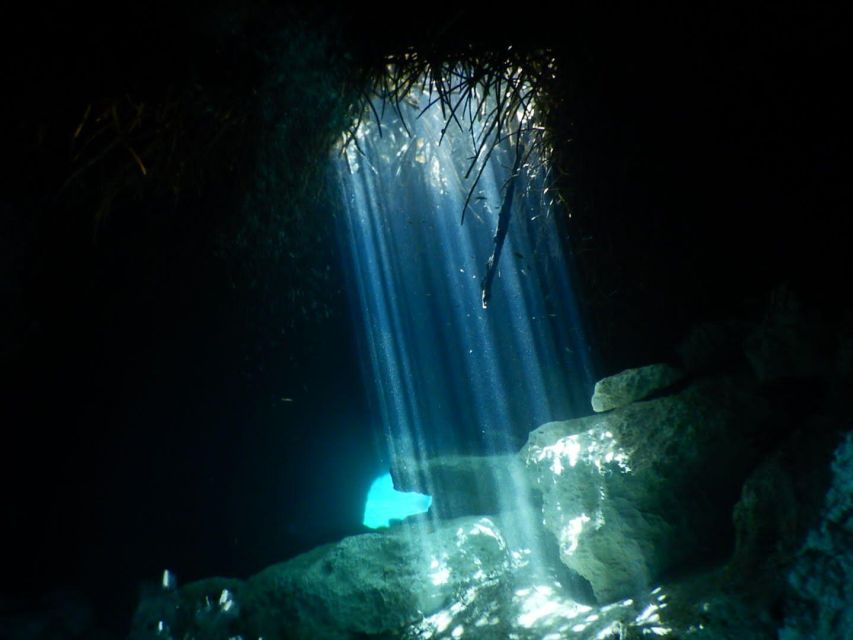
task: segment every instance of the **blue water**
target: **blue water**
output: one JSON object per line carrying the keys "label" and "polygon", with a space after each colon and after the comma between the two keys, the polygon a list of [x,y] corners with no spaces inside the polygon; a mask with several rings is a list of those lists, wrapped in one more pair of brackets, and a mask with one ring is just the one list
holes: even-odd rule
{"label": "blue water", "polygon": [[358,140],[343,153],[338,166],[344,206],[337,225],[348,276],[348,288],[358,331],[363,373],[376,417],[377,447],[390,466],[400,457],[422,457],[454,453],[490,453],[516,451],[530,430],[544,422],[588,412],[591,378],[583,331],[578,318],[559,221],[560,211],[547,201],[544,173],[519,175],[510,229],[487,310],[481,307],[481,282],[490,256],[505,184],[513,165],[514,147],[509,140],[497,147],[488,162],[461,227],[460,218],[471,179],[463,176],[472,153],[467,121],[450,127],[439,145],[444,122],[439,107],[418,115],[429,97],[424,93],[401,105],[405,128],[394,108],[385,109],[380,128],[375,121],[363,122]]}
{"label": "blue water", "polygon": [[427,512],[431,505],[432,500],[431,496],[413,492],[402,492],[394,489],[391,473],[386,473],[374,480],[368,493],[365,506],[363,522],[364,526],[375,529],[390,526],[394,520],[402,520],[409,516]]}

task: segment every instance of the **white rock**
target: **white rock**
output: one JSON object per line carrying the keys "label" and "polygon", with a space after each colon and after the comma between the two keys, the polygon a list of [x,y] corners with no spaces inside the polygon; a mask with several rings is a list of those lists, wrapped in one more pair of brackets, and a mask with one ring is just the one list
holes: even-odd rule
{"label": "white rock", "polygon": [[669,387],[682,379],[684,375],[681,370],[666,364],[654,364],[634,369],[628,369],[617,374],[603,379],[596,383],[591,401],[593,411],[602,412],[624,406],[647,397],[656,391]]}
{"label": "white rock", "polygon": [[609,602],[641,592],[668,569],[701,555],[703,548],[719,543],[713,532],[731,517],[727,496],[736,493],[759,453],[731,443],[747,441],[752,430],[759,429],[768,412],[765,404],[743,388],[739,381],[722,379],[695,384],[676,395],[633,404],[608,413],[564,422],[549,423],[533,431],[520,454],[531,475],[531,484],[542,492],[544,525],[558,539],[562,563],[588,580],[599,603]]}
{"label": "white rock", "polygon": [[498,580],[510,570],[512,558],[502,533],[492,518],[460,518],[432,531],[427,523],[408,524],[385,532],[353,536],[268,568],[249,580],[252,610],[268,614],[258,624],[266,635],[299,638],[348,638],[359,635],[395,634],[439,610],[460,592]]}

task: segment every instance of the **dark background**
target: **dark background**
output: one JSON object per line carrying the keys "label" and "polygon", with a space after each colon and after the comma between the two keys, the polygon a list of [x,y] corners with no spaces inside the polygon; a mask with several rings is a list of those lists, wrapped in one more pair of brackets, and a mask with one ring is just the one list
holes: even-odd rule
{"label": "dark background", "polygon": [[[150,97],[196,82],[224,95],[253,96],[265,67],[251,65],[280,31],[327,39],[330,71],[342,60],[356,68],[402,46],[550,46],[561,68],[555,123],[562,191],[573,211],[567,227],[598,375],[676,357],[676,347],[693,322],[755,312],[774,286],[787,282],[815,312],[831,318],[849,311],[849,202],[848,15],[840,8],[803,9],[787,3],[596,8],[597,3],[565,4],[562,12],[530,2],[513,11],[404,7],[296,7],[259,3],[40,7],[3,15],[3,164],[0,182],[0,309],[2,320],[0,485],[2,489],[3,595],[26,604],[57,588],[79,589],[93,602],[101,623],[121,631],[130,619],[138,583],[171,567],[183,581],[211,575],[243,576],[327,540],[359,531],[363,496],[378,467],[371,440],[376,418],[365,398],[330,220],[330,198],[318,198],[309,211],[311,252],[298,266],[274,258],[253,260],[251,242],[240,252],[219,251],[247,186],[230,173],[216,174],[180,200],[143,191],[117,201],[106,223],[95,228],[92,213],[101,178],[95,173],[81,192],[61,189],[72,172],[68,143],[86,104],[125,92]],[[306,314],[286,302],[291,291],[321,300],[328,313]],[[309,154],[289,158],[288,172],[298,175],[321,161]],[[314,267],[330,273],[323,285],[306,284]],[[238,147],[251,156],[255,137]]]}

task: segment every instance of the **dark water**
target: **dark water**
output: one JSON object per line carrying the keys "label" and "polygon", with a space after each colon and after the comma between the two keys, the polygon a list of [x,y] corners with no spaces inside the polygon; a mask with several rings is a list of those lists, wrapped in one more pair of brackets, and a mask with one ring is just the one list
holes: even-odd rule
{"label": "dark water", "polygon": [[[391,257],[403,271],[370,314],[361,314],[361,297],[345,298],[358,278],[350,255],[321,257],[335,269],[340,292],[332,319],[303,327],[285,346],[247,342],[247,318],[257,302],[221,291],[215,266],[194,264],[197,246],[153,275],[123,250],[141,231],[131,224],[114,232],[92,256],[88,212],[46,224],[27,206],[3,203],[0,248],[4,259],[19,252],[26,268],[3,269],[3,319],[25,346],[4,360],[0,409],[3,512],[3,613],[96,609],[99,624],[126,630],[139,584],[171,567],[182,582],[215,574],[243,576],[319,543],[361,531],[361,510],[368,485],[390,463],[386,435],[399,428],[424,452],[512,448],[536,422],[574,412],[574,377],[567,387],[562,374],[587,367],[572,355],[560,358],[535,381],[528,369],[549,338],[577,353],[559,310],[566,300],[525,299],[511,278],[546,277],[551,258],[533,261],[525,247],[507,250],[490,311],[480,313],[478,287],[495,220],[471,216],[460,231],[458,195],[431,196],[428,173],[391,177],[378,165],[395,200],[384,206],[392,215],[389,226],[372,236],[392,239],[407,250]],[[846,210],[847,119],[836,72],[848,39],[841,20],[829,17],[830,30],[797,21],[790,33],[767,21],[772,12],[756,9],[754,18],[694,16],[701,28],[669,29],[665,20],[647,30],[627,21],[623,28],[576,26],[582,39],[564,37],[565,24],[552,26],[571,47],[591,46],[572,107],[577,126],[581,194],[593,212],[592,270],[622,286],[609,311],[623,322],[597,344],[609,351],[609,362],[634,366],[667,351],[696,317],[725,317],[746,298],[786,279],[833,310],[848,309]],[[19,85],[48,70],[42,94],[19,103],[36,121],[78,106],[62,94],[85,94],[63,63],[86,39],[71,28],[64,52],[55,58],[32,51],[37,64],[21,66]],[[381,360],[371,361],[367,335],[380,310],[400,326],[385,357],[401,366],[395,404],[380,403]],[[516,327],[534,316],[546,310],[548,331],[532,348],[513,341]],[[436,224],[427,217],[393,217],[394,208],[440,214],[449,242],[413,230]],[[65,167],[67,128],[58,124],[57,166]],[[137,66],[155,74],[146,47],[133,48]],[[118,57],[107,66],[117,79],[129,74]],[[477,320],[471,336],[461,330],[469,312]],[[378,258],[377,245],[365,241],[364,250]],[[30,177],[26,161],[12,175]],[[110,38],[121,39],[128,28],[124,23]],[[486,339],[499,343],[487,357]],[[477,425],[488,422],[488,439]]]}

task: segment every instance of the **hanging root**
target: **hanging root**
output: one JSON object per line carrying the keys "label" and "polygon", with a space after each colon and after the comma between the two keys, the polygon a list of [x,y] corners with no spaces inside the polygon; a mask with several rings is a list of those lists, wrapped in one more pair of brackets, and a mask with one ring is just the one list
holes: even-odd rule
{"label": "hanging root", "polygon": [[494,247],[493,252],[488,261],[486,271],[481,287],[481,301],[483,310],[487,308],[491,297],[491,286],[497,271],[498,263],[509,227],[515,188],[522,158],[525,154],[524,147],[520,142],[520,137],[519,142],[516,146],[514,163],[512,171],[506,185],[502,207],[499,213],[498,224],[494,238]]}
{"label": "hanging root", "polygon": [[430,109],[441,108],[444,124],[437,144],[441,143],[450,127],[457,127],[470,139],[471,153],[464,179],[471,180],[460,214],[460,224],[463,224],[484,171],[496,148],[508,138],[516,138],[515,162],[510,177],[504,185],[504,196],[494,240],[494,246],[482,283],[482,307],[487,308],[502,249],[508,231],[518,174],[523,165],[531,175],[542,169],[547,176],[551,143],[545,124],[551,104],[549,89],[556,75],[554,57],[545,49],[526,50],[509,47],[488,52],[438,47],[427,52],[411,49],[385,57],[367,78],[368,89],[360,94],[361,103],[354,105],[355,114],[344,144],[357,143],[357,131],[367,115],[374,121],[381,136],[381,121],[387,107],[395,113],[404,130],[410,132],[403,112],[414,105],[413,92],[428,93],[427,105],[411,115],[417,119]]}

